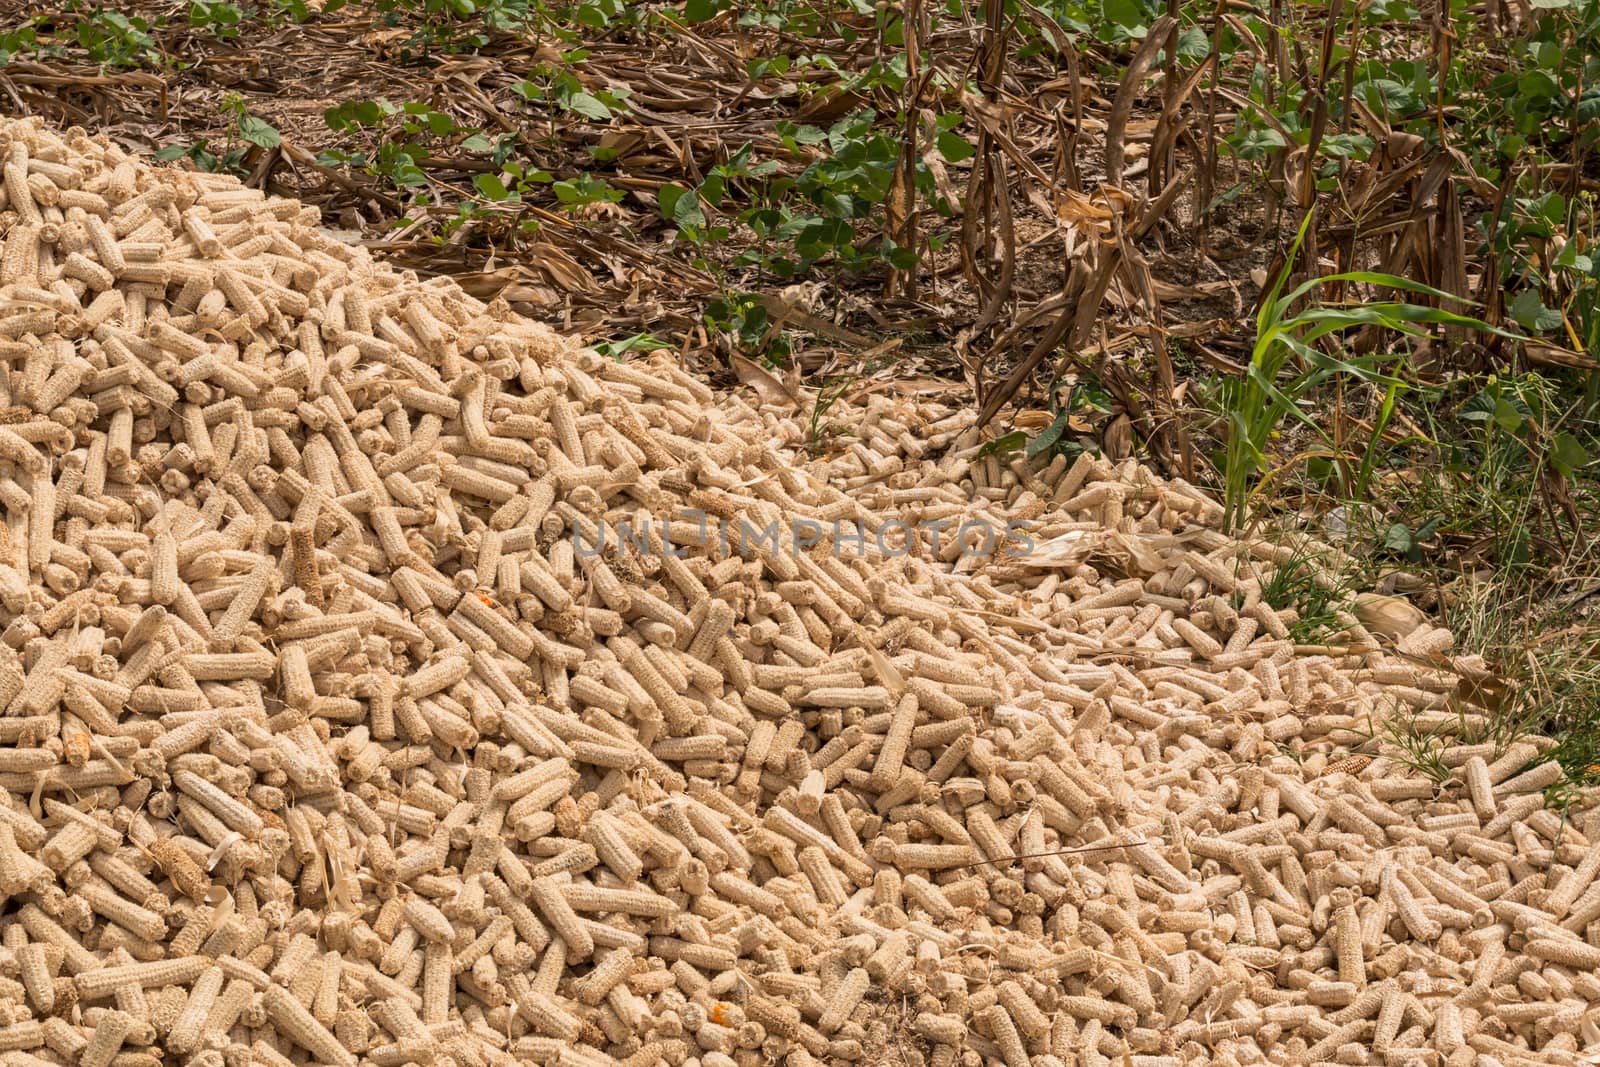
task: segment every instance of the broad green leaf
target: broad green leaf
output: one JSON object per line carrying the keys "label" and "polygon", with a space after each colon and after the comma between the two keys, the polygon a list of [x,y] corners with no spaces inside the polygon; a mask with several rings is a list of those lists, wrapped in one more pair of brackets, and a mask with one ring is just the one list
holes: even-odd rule
{"label": "broad green leaf", "polygon": [[1496,397],[1493,420],[1501,429],[1509,433],[1514,433],[1522,427],[1525,420],[1523,415],[1511,401],[1504,397]]}
{"label": "broad green leaf", "polygon": [[951,131],[944,131],[937,134],[936,144],[939,151],[946,161],[953,163],[960,162],[971,157],[975,154],[975,149],[968,140]]}
{"label": "broad green leaf", "polygon": [[657,193],[658,202],[660,213],[664,219],[675,222],[677,207],[684,196],[688,195],[689,190],[682,186],[673,183],[669,183],[660,187]]}
{"label": "broad green leaf", "polygon": [[502,201],[507,199],[510,194],[500,177],[493,174],[483,173],[475,176],[473,180],[475,186],[482,195],[493,201]]}
{"label": "broad green leaf", "polygon": [[1411,531],[1402,523],[1395,523],[1386,530],[1383,539],[1383,547],[1403,554],[1408,559],[1415,560],[1420,558],[1420,549]]}
{"label": "broad green leaf", "polygon": [[1195,62],[1205,58],[1210,53],[1210,42],[1204,30],[1197,26],[1191,26],[1183,31],[1180,35],[1177,50],[1178,58],[1191,62]]}
{"label": "broad green leaf", "polygon": [[1560,327],[1562,320],[1560,313],[1545,307],[1538,292],[1532,289],[1525,289],[1516,296],[1509,310],[1513,318],[1529,332],[1546,332]]}
{"label": "broad green leaf", "polygon": [[1061,437],[1068,424],[1069,412],[1061,411],[1049,425],[1027,444],[1025,451],[1026,458],[1031,459],[1047,451],[1054,446]]}
{"label": "broad green leaf", "polygon": [[1136,0],[1104,0],[1103,12],[1107,20],[1113,24],[1126,30],[1132,30],[1143,25],[1143,14]]}
{"label": "broad green leaf", "polygon": [[698,194],[703,200],[714,208],[720,207],[726,192],[727,186],[726,179],[719,175],[714,173],[707,176],[698,188]]}
{"label": "broad green leaf", "polygon": [[1026,434],[1018,429],[986,443],[977,451],[976,458],[982,458],[992,455],[1000,455],[1015,451],[1025,446],[1027,442]]}
{"label": "broad green leaf", "polygon": [[239,117],[238,128],[240,136],[245,140],[260,147],[269,149],[279,147],[282,141],[281,135],[272,125],[255,116],[246,114]]}
{"label": "broad green leaf", "polygon": [[1549,460],[1559,473],[1566,477],[1571,477],[1577,470],[1590,462],[1590,457],[1586,450],[1576,437],[1570,433],[1562,432],[1555,437],[1549,455]]}
{"label": "broad green leaf", "polygon": [[568,95],[561,105],[568,111],[589,118],[602,121],[612,118],[612,110],[591,93],[579,91]]}

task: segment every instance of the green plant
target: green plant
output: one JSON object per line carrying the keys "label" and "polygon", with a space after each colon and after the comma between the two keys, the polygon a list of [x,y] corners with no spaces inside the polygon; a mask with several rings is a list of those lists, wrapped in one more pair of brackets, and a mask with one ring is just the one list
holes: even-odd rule
{"label": "green plant", "polygon": [[[1280,271],[1261,299],[1250,361],[1242,374],[1223,381],[1219,399],[1226,424],[1226,441],[1221,463],[1224,485],[1224,524],[1231,530],[1246,525],[1249,503],[1262,475],[1275,473],[1269,451],[1287,421],[1298,424],[1337,458],[1343,459],[1342,445],[1303,406],[1324,385],[1340,378],[1370,383],[1389,391],[1402,383],[1378,368],[1391,358],[1379,354],[1338,358],[1318,346],[1355,329],[1372,328],[1419,337],[1426,335],[1425,326],[1445,325],[1466,327],[1507,337],[1515,337],[1480,320],[1437,308],[1395,301],[1345,302],[1331,305],[1313,304],[1297,312],[1296,305],[1320,286],[1336,283],[1360,284],[1424,294],[1444,301],[1461,299],[1420,283],[1384,273],[1355,271],[1310,278],[1283,296],[1313,215],[1305,215]],[[1372,428],[1365,448],[1369,454],[1377,449],[1385,426],[1382,420]],[[1368,462],[1350,489],[1363,489],[1372,468]]]}
{"label": "green plant", "polygon": [[624,7],[623,0],[582,0],[571,10],[563,10],[553,18],[542,2],[526,0],[376,0],[375,8],[386,25],[411,29],[411,35],[401,46],[402,58],[415,60],[435,51],[451,53],[475,52],[487,46],[496,33],[531,33],[538,29],[549,32],[581,11],[596,8],[604,11]]}
{"label": "green plant", "polygon": [[545,171],[527,171],[518,163],[506,162],[498,174],[479,174],[474,179],[474,186],[485,199],[498,203],[519,203],[537,186],[547,186],[554,183],[554,177]]}
{"label": "green plant", "polygon": [[252,145],[266,149],[278,148],[283,142],[279,131],[269,123],[248,111],[242,97],[236,94],[228,94],[221,103],[221,110],[233,116],[236,133],[243,140]]}
{"label": "green plant", "polygon": [[835,376],[824,383],[817,396],[810,413],[807,435],[807,447],[815,454],[821,451],[826,441],[841,431],[839,426],[824,421],[828,412],[861,377],[858,372]]}
{"label": "green plant", "polygon": [[1111,412],[1110,398],[1098,378],[1092,375],[1081,375],[1074,380],[1062,400],[1059,389],[1051,388],[1049,411],[1055,415],[1050,422],[1031,437],[1023,430],[1013,430],[988,442],[980,448],[977,456],[1002,455],[1021,450],[1028,459],[1058,455],[1076,456],[1086,448],[1079,436],[1068,436],[1069,429],[1079,433],[1090,429],[1082,420],[1084,415],[1093,413],[1104,414]]}
{"label": "green plant", "polygon": [[621,361],[625,359],[629,353],[636,352],[645,354],[662,349],[671,348],[670,344],[646,332],[641,332],[620,340],[596,343],[592,347],[595,352],[601,355]]}
{"label": "green plant", "polygon": [[331,15],[346,7],[347,0],[324,0],[314,11],[306,0],[273,0],[275,10],[296,24],[308,22],[314,14]]}
{"label": "green plant", "polygon": [[1445,747],[1471,740],[1471,733],[1464,735],[1460,730],[1421,726],[1414,713],[1407,718],[1386,718],[1382,724],[1383,737],[1390,745],[1389,754],[1391,759],[1425,776],[1442,785],[1455,775],[1454,767],[1445,762],[1442,754]]}
{"label": "green plant", "polygon": [[747,255],[738,265],[766,263],[765,242],[782,227],[781,209],[771,206],[774,197],[780,197],[788,185],[769,184],[765,181],[779,169],[775,161],[752,162],[753,145],[746,143],[727,160],[712,167],[705,178],[691,190],[673,183],[664,184],[658,192],[658,207],[663,218],[677,227],[680,238],[701,246],[726,241],[731,228],[724,223],[710,221],[707,210],[715,217],[730,194],[741,190],[758,203],[739,216],[739,220],[749,226],[761,242],[760,250]]}
{"label": "green plant", "polygon": [[1146,35],[1150,24],[1164,10],[1164,5],[1152,0],[1049,0],[1039,6],[1053,21],[1071,33],[1086,36],[1106,44],[1120,44],[1142,40]]}
{"label": "green plant", "polygon": [[447,139],[468,134],[461,144],[469,150],[498,152],[497,146],[478,131],[457,126],[453,118],[420,102],[409,102],[397,105],[384,98],[345,101],[324,111],[324,120],[330,130],[349,135],[377,134],[377,145],[372,151],[329,149],[318,155],[318,163],[325,166],[351,166],[386,180],[397,188],[414,188],[428,185],[428,177],[419,164],[434,146]]}
{"label": "green plant", "polygon": [[[788,142],[825,145],[828,154],[806,168],[795,181],[794,190],[804,199],[807,210],[793,214],[778,231],[792,239],[795,261],[775,263],[778,275],[803,272],[825,258],[846,267],[859,267],[881,258],[904,270],[914,265],[917,253],[912,249],[897,249],[886,238],[874,247],[857,246],[856,223],[873,217],[888,195],[902,147],[893,133],[878,126],[876,113],[868,108],[839,121],[826,131],[780,124],[778,133]],[[930,178],[918,192],[931,192],[931,178],[924,163],[919,165],[919,176]]]}
{"label": "green plant", "polygon": [[[1428,440],[1403,460],[1410,474],[1407,497],[1409,515],[1428,518],[1422,529],[1408,538],[1413,544],[1425,539],[1421,534],[1437,530],[1449,538],[1473,537],[1478,547],[1475,554],[1506,574],[1530,568],[1542,569],[1562,556],[1561,543],[1579,532],[1578,514],[1588,509],[1587,497],[1593,493],[1592,456],[1597,449],[1596,408],[1589,400],[1571,398],[1577,392],[1538,374],[1492,375],[1433,392],[1413,412],[1430,427]],[[1408,548],[1392,528],[1381,538],[1392,548]]]}
{"label": "green plant", "polygon": [[250,145],[241,145],[230,148],[223,148],[220,155],[213,151],[208,139],[202,138],[188,145],[177,143],[164,146],[155,152],[155,158],[162,161],[171,161],[183,158],[191,160],[197,168],[205,172],[241,174],[245,173],[242,161],[249,149]]}
{"label": "green plant", "polygon": [[191,26],[208,30],[219,38],[230,39],[239,37],[240,25],[251,13],[250,9],[224,0],[191,0],[188,9],[188,21]]}
{"label": "green plant", "polygon": [[281,135],[272,125],[248,112],[244,100],[236,94],[228,94],[219,105],[222,111],[233,116],[234,133],[241,143],[221,146],[214,149],[204,137],[189,145],[173,144],[162,147],[155,154],[157,159],[165,161],[188,158],[201,170],[209,172],[246,174],[245,159],[254,148],[269,149],[278,147],[282,143]]}
{"label": "green plant", "polygon": [[1443,610],[1443,621],[1456,635],[1458,647],[1481,653],[1490,673],[1475,684],[1473,710],[1489,714],[1490,738],[1503,748],[1518,738],[1533,734],[1556,738],[1559,742],[1549,755],[1561,763],[1574,783],[1600,781],[1600,625],[1593,616],[1592,601],[1600,579],[1594,560],[1586,554],[1570,557],[1553,584],[1549,572],[1534,573],[1514,568],[1463,578]]}
{"label": "green plant", "polygon": [[1330,570],[1330,562],[1326,555],[1302,538],[1294,542],[1290,556],[1271,570],[1261,587],[1260,598],[1276,610],[1293,609],[1296,621],[1290,626],[1290,635],[1300,643],[1324,640],[1339,628],[1338,614],[1346,605],[1359,582],[1359,576],[1353,572],[1341,575]]}
{"label": "green plant", "polygon": [[[753,267],[785,280],[824,264],[861,271],[883,263],[907,270],[917,262],[917,250],[898,247],[886,238],[863,240],[863,235],[877,220],[890,191],[901,150],[899,135],[879,122],[875,111],[861,110],[825,129],[786,122],[777,123],[777,134],[787,150],[797,156],[822,154],[794,178],[783,174],[778,160],[754,160],[752,144],[745,144],[726,161],[713,167],[693,189],[670,182],[657,192],[662,217],[677,228],[679,238],[705,248],[725,242],[736,225],[747,229],[756,242],[725,265],[734,268]],[[935,119],[936,147],[948,162],[969,158],[974,149],[956,130],[964,116],[952,113]],[[925,162],[916,163],[916,194],[929,200],[940,214],[951,214],[956,206],[934,196],[933,176]]]}
{"label": "green plant", "polygon": [[594,204],[617,204],[625,197],[625,192],[612,186],[602,178],[586,173],[576,178],[553,181],[550,186],[561,206],[571,210]]}
{"label": "green plant", "polygon": [[588,57],[588,50],[576,49],[562,54],[562,65],[543,64],[535,67],[530,77],[513,85],[513,91],[526,101],[547,106],[560,113],[603,122],[608,121],[616,114],[627,110],[625,89],[614,90],[604,89],[590,91],[571,69]]}
{"label": "green plant", "polygon": [[703,315],[703,322],[709,331],[730,337],[738,350],[750,357],[775,366],[786,360],[790,353],[790,344],[783,328],[773,323],[766,307],[759,298],[752,294],[730,291],[710,302]]}
{"label": "green plant", "polygon": [[162,64],[164,58],[152,34],[152,29],[161,22],[159,15],[154,23],[141,17],[103,9],[96,5],[76,21],[75,42],[87,55],[90,60],[111,67],[155,66]]}
{"label": "green plant", "polygon": [[6,66],[16,54],[30,54],[38,51],[40,44],[37,25],[41,18],[37,16],[34,19],[0,33],[0,67]]}

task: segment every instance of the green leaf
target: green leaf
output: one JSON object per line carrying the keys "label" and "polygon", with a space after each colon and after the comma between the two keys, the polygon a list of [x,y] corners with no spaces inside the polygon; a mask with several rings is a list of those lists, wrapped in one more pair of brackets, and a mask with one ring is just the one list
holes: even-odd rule
{"label": "green leaf", "polygon": [[238,130],[241,137],[252,144],[269,149],[279,147],[282,142],[281,134],[272,126],[256,116],[245,114],[238,119]]}
{"label": "green leaf", "polygon": [[688,194],[689,190],[679,185],[668,183],[660,188],[657,193],[659,210],[663,218],[669,221],[675,221],[677,217],[676,210],[682,198]]}
{"label": "green leaf", "polygon": [[191,150],[179,144],[172,144],[159,149],[155,154],[156,159],[162,161],[170,161],[185,157]]}
{"label": "green leaf", "polygon": [[918,258],[916,253],[912,248],[896,247],[890,242],[886,242],[882,253],[894,268],[901,270],[911,270],[918,264]]}
{"label": "green leaf", "polygon": [[1248,160],[1260,159],[1273,150],[1286,147],[1286,141],[1278,131],[1269,127],[1248,129],[1241,135],[1233,139],[1239,157]]}
{"label": "green leaf", "polygon": [[717,15],[721,9],[716,0],[687,0],[684,9],[684,18],[691,23],[697,23],[707,21]]}
{"label": "green leaf", "polygon": [[1177,50],[1178,58],[1191,62],[1195,62],[1205,58],[1210,53],[1210,41],[1203,29],[1197,26],[1191,26],[1183,31],[1180,35]]}
{"label": "green leaf", "polygon": [[1415,558],[1420,556],[1420,552],[1408,527],[1403,523],[1395,523],[1386,530],[1383,536],[1382,544],[1384,548],[1404,554],[1408,558]]}
{"label": "green leaf", "polygon": [[1510,312],[1513,318],[1529,332],[1545,332],[1559,328],[1562,323],[1561,313],[1545,307],[1538,292],[1532,289],[1526,289],[1518,294],[1511,305]]}
{"label": "green leaf", "polygon": [[562,102],[563,109],[587,118],[604,121],[612,117],[612,110],[596,97],[588,92],[579,91],[570,94]]}
{"label": "green leaf", "polygon": [[395,167],[391,176],[396,185],[415,186],[427,185],[427,175],[413,163],[401,163]]}
{"label": "green leaf", "polygon": [[1576,437],[1570,433],[1562,432],[1555,437],[1549,455],[1550,464],[1562,475],[1570,478],[1577,470],[1590,462],[1590,457],[1586,450]]}
{"label": "green leaf", "polygon": [[1069,413],[1062,410],[1050,424],[1027,444],[1025,454],[1027,458],[1032,459],[1048,451],[1058,442],[1068,425]]}
{"label": "green leaf", "polygon": [[720,207],[726,192],[727,186],[726,179],[714,173],[707,176],[697,189],[700,197],[713,207]]}
{"label": "green leaf", "polygon": [[990,455],[998,455],[1016,451],[1027,444],[1027,437],[1023,431],[1017,430],[1004,435],[986,443],[977,451],[976,458],[983,458]]}
{"label": "green leaf", "polygon": [[1143,25],[1143,14],[1136,0],[1106,0],[1103,6],[1103,12],[1109,22],[1126,30],[1132,30]]}
{"label": "green leaf", "polygon": [[975,154],[975,148],[966,139],[951,131],[944,131],[937,134],[936,145],[940,153],[947,162],[954,163],[960,162],[971,157]]}
{"label": "green leaf", "polygon": [[511,195],[499,176],[493,174],[483,173],[475,176],[473,180],[475,186],[482,195],[489,199],[497,202],[505,200]]}
{"label": "green leaf", "polygon": [[645,332],[641,332],[619,341],[598,343],[593,346],[595,351],[602,355],[611,357],[620,361],[629,352],[638,351],[647,353],[672,346]]}
{"label": "green leaf", "polygon": [[1494,423],[1507,433],[1514,433],[1522,427],[1525,421],[1524,416],[1510,400],[1504,397],[1496,397],[1493,418]]}
{"label": "green leaf", "polygon": [[461,143],[461,147],[471,152],[490,152],[494,150],[494,143],[482,133],[471,135]]}

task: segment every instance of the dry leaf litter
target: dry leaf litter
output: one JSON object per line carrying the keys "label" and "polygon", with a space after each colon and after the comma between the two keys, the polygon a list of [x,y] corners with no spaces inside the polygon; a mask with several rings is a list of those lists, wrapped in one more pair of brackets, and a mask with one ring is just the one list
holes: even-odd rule
{"label": "dry leaf litter", "polygon": [[[612,362],[443,282],[393,271],[319,230],[317,211],[217,176],[153,168],[82,133],[13,121],[2,125],[0,472],[0,779],[0,1052],[7,1067],[374,1065],[925,1064],[1577,1064],[1600,1038],[1600,821],[1543,806],[1558,773],[1537,743],[1476,744],[1481,718],[1461,707],[1447,633],[1422,623],[1387,644],[1347,618],[1349,647],[1298,648],[1262,590],[1285,551],[1216,533],[1217,507],[1192,487],[1086,457],[1041,466],[978,456],[966,413],[884,396],[828,416],[850,430],[833,456],[808,454],[806,418],[712,391],[665,359]],[[965,519],[999,529],[1026,519],[1030,554],[976,553],[899,525]],[[693,512],[756,526],[810,522],[827,532],[818,546],[720,541]],[[1394,724],[1441,737],[1442,786],[1383,739]],[[625,519],[649,537],[583,552]]]}

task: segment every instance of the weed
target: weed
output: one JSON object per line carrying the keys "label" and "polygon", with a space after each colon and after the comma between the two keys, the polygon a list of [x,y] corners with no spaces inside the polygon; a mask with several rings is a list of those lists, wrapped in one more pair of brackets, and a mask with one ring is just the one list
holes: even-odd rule
{"label": "weed", "polygon": [[1392,450],[1388,457],[1391,485],[1404,491],[1405,505],[1374,533],[1383,545],[1416,563],[1422,543],[1436,536],[1453,545],[1466,562],[1510,574],[1540,569],[1564,559],[1567,545],[1579,537],[1593,454],[1599,445],[1593,406],[1585,399],[1563,399],[1581,391],[1547,377],[1528,374],[1488,375],[1420,391],[1404,416],[1427,427],[1427,435]]}
{"label": "weed", "polygon": [[40,22],[42,17],[37,17],[20,25],[0,33],[0,67],[6,66],[14,55],[21,54],[25,55],[34,53],[40,50],[39,32],[36,24]]}
{"label": "weed", "polygon": [[249,149],[248,144],[227,148],[222,148],[220,154],[212,149],[210,142],[203,137],[189,144],[176,143],[164,146],[156,151],[155,158],[162,161],[170,161],[187,158],[200,170],[212,173],[244,174],[243,159]]}
{"label": "weed", "polygon": [[746,143],[726,161],[711,168],[704,179],[692,189],[670,183],[658,190],[658,207],[663,218],[677,227],[679,237],[704,249],[727,240],[731,229],[725,222],[713,221],[731,193],[743,192],[747,199],[756,200],[759,204],[739,216],[739,221],[749,226],[759,240],[758,252],[746,253],[736,265],[773,266],[766,252],[769,239],[784,234],[789,217],[775,201],[792,183],[766,183],[780,166],[774,161],[753,162],[753,146]]}
{"label": "weed", "polygon": [[[1282,296],[1313,215],[1306,214],[1282,268],[1261,300],[1251,358],[1243,375],[1223,381],[1219,399],[1228,427],[1222,464],[1226,527],[1234,530],[1246,525],[1250,501],[1262,475],[1277,474],[1268,454],[1286,422],[1293,421],[1309,431],[1342,462],[1345,457],[1338,441],[1305,408],[1323,385],[1343,378],[1367,382],[1386,389],[1385,416],[1371,428],[1364,454],[1369,456],[1378,448],[1393,406],[1392,392],[1403,383],[1379,367],[1395,360],[1380,355],[1336,357],[1318,348],[1319,342],[1358,329],[1374,327],[1414,336],[1425,336],[1424,325],[1454,325],[1512,337],[1480,320],[1435,308],[1393,301],[1348,302],[1294,310],[1297,303],[1319,287],[1335,283],[1367,284],[1424,294],[1444,300],[1458,299],[1436,289],[1397,276],[1372,272],[1348,272],[1311,278]],[[1365,490],[1372,464],[1364,463],[1349,485],[1352,495]]]}
{"label": "weed", "polygon": [[596,343],[592,347],[597,354],[621,361],[630,353],[637,352],[642,354],[673,347],[669,344],[645,331],[617,341]]}
{"label": "weed", "polygon": [[1339,628],[1338,615],[1360,583],[1355,573],[1336,574],[1331,569],[1328,553],[1302,538],[1294,543],[1292,554],[1269,574],[1260,591],[1261,599],[1276,610],[1292,609],[1296,619],[1289,628],[1291,637],[1298,642],[1307,643],[1323,640]]}
{"label": "weed", "polygon": [[529,18],[528,0],[376,0],[376,10],[388,25],[409,27],[413,33],[401,47],[402,58],[419,59],[434,51],[450,53],[475,52],[488,44],[493,33],[527,26]]}
{"label": "weed", "polygon": [[1147,0],[1054,0],[1041,6],[1056,23],[1073,33],[1084,35],[1105,44],[1122,44],[1143,40],[1151,23],[1161,13],[1165,5]]}
{"label": "weed", "polygon": [[1085,416],[1108,414],[1112,409],[1111,399],[1100,380],[1092,374],[1080,374],[1072,380],[1063,397],[1059,388],[1049,389],[1049,408],[1044,414],[1049,420],[1031,437],[1024,429],[1013,430],[986,443],[978,452],[979,458],[1022,451],[1027,459],[1060,455],[1075,457],[1086,448],[1080,435],[1091,431]]}
{"label": "weed", "polygon": [[625,197],[624,191],[613,187],[602,178],[586,173],[574,179],[552,181],[551,188],[561,205],[571,211],[590,205],[618,203]]}
{"label": "weed", "polygon": [[608,122],[614,115],[626,111],[626,90],[599,89],[591,92],[572,70],[589,55],[588,50],[576,49],[563,54],[561,66],[546,64],[535,67],[532,76],[514,85],[513,90],[525,101],[543,105],[554,112],[600,122]]}
{"label": "weed", "polygon": [[245,159],[254,148],[269,149],[278,147],[282,142],[280,132],[264,120],[249,113],[242,97],[231,93],[221,102],[220,109],[233,116],[235,137],[242,143],[212,147],[205,138],[188,145],[174,144],[165,146],[156,152],[156,158],[165,161],[188,158],[202,171],[242,175],[246,173]]}
{"label": "weed", "polygon": [[[152,34],[153,28],[161,22],[159,15],[155,23],[140,17],[103,9],[96,5],[78,19],[75,31],[76,44],[91,61],[115,68],[127,68],[141,66],[159,66],[164,60]],[[67,11],[75,9],[76,5],[68,5]]]}
{"label": "weed", "polygon": [[781,326],[774,324],[764,303],[755,295],[729,290],[708,305],[702,318],[706,328],[713,333],[729,337],[737,349],[747,356],[772,365],[778,365],[788,358],[790,351],[789,339]]}
{"label": "weed", "polygon": [[1502,748],[1520,735],[1540,734],[1560,739],[1552,754],[1576,781],[1600,781],[1600,620],[1594,595],[1600,591],[1600,570],[1593,559],[1569,560],[1567,573],[1578,576],[1552,581],[1549,575],[1490,573],[1460,579],[1443,607],[1443,620],[1457,635],[1458,645],[1478,651],[1492,668],[1496,683],[1488,703],[1493,725],[1492,737]]}
{"label": "weed", "polygon": [[1389,717],[1382,722],[1382,735],[1391,747],[1387,753],[1392,760],[1443,785],[1453,777],[1455,770],[1443,761],[1442,749],[1469,739],[1461,735],[1453,725],[1450,729],[1422,727],[1413,715],[1405,718]]}
{"label": "weed", "polygon": [[807,434],[807,447],[814,454],[821,454],[827,442],[840,431],[838,426],[825,421],[828,412],[861,377],[860,372],[834,376],[823,384],[811,409]]}
{"label": "weed", "polygon": [[319,154],[318,163],[325,166],[350,166],[386,180],[396,188],[413,189],[426,186],[430,180],[419,163],[436,144],[463,134],[479,137],[481,141],[469,143],[470,137],[463,140],[463,147],[494,151],[496,146],[475,129],[469,130],[458,127],[451,116],[417,101],[397,105],[383,98],[345,101],[324,111],[324,120],[331,131],[349,134],[378,133],[377,145],[372,152],[331,149]]}
{"label": "weed", "polygon": [[239,37],[240,25],[250,13],[250,9],[224,0],[191,0],[188,10],[188,21],[191,26],[200,29],[205,29],[222,39],[231,39]]}

